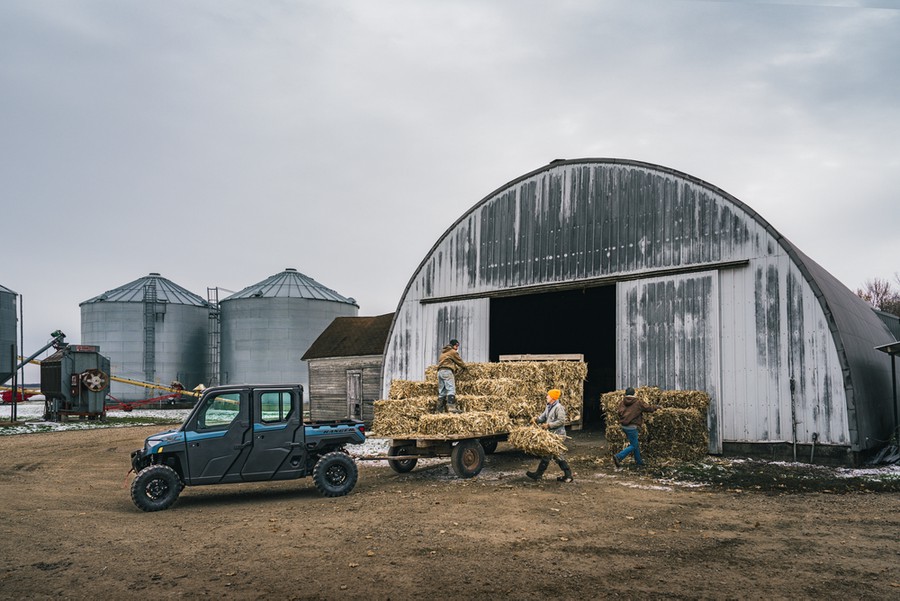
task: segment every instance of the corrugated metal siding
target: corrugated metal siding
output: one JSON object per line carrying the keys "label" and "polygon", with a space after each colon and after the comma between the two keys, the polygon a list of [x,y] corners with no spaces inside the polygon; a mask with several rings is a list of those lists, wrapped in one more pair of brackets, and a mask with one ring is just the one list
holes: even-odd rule
{"label": "corrugated metal siding", "polygon": [[298,383],[308,386],[308,366],[300,359],[315,340],[336,317],[355,317],[359,309],[352,304],[302,298],[273,296],[269,297],[234,298],[230,297],[220,302],[221,318],[221,381],[226,384],[247,383]]}
{"label": "corrugated metal siding", "polygon": [[839,360],[819,303],[788,257],[783,254],[753,260],[747,268],[720,271],[722,432],[724,439],[731,441],[778,442],[793,440],[791,401],[791,378],[795,381],[793,420],[797,420],[797,443],[811,443],[813,433],[818,434],[818,443],[848,445],[849,441],[847,415]]}
{"label": "corrugated metal siding", "polygon": [[461,341],[460,354],[465,361],[476,362],[487,361],[489,349],[489,331],[488,325],[490,303],[488,299],[478,299],[438,304],[421,304],[410,298],[404,305],[407,310],[399,312],[394,325],[394,335],[390,336],[385,357],[385,374],[391,374],[383,384],[383,398],[387,398],[391,379],[423,380],[426,366],[436,363],[441,348],[453,337]]}
{"label": "corrugated metal siding", "polygon": [[718,275],[715,271],[696,274],[621,282],[617,287],[619,311],[617,322],[618,381],[624,386],[657,386],[664,389],[702,390],[710,393],[711,403],[709,410],[710,452],[721,452],[721,442],[718,409],[720,380]]}
{"label": "corrugated metal siding", "polygon": [[679,182],[672,176],[634,167],[594,165],[576,170],[576,176],[564,169],[550,170],[503,192],[466,215],[433,249],[414,279],[420,298],[448,296],[475,291],[489,291],[541,283],[572,281],[619,273],[629,273],[745,258],[765,253],[765,247],[759,248],[761,228],[747,215],[735,209],[730,202],[692,182]]}

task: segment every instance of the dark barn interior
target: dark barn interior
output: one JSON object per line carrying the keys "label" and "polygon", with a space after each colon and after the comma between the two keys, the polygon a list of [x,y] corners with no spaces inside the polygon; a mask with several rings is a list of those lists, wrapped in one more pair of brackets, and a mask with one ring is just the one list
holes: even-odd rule
{"label": "dark barn interior", "polygon": [[500,355],[519,354],[583,354],[588,366],[588,373],[584,388],[584,427],[594,429],[604,425],[599,403],[599,394],[615,389],[616,359],[616,289],[614,285],[527,295],[492,298],[490,308],[490,361],[498,361]]}

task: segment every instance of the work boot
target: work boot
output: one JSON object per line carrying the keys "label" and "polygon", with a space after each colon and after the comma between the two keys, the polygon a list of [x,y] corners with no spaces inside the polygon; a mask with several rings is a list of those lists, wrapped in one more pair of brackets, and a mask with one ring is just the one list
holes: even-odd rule
{"label": "work boot", "polygon": [[542,459],[539,464],[535,471],[527,471],[526,476],[533,480],[537,481],[541,479],[544,472],[547,468],[549,464],[549,461]]}
{"label": "work boot", "polygon": [[446,411],[447,407],[447,401],[446,397],[439,397],[437,403],[435,410],[435,413],[442,413]]}
{"label": "work boot", "polygon": [[558,477],[556,481],[562,482],[569,483],[573,481],[572,472],[570,467],[566,460],[559,461],[559,465],[563,471],[563,475]]}
{"label": "work boot", "polygon": [[455,395],[449,395],[447,399],[447,409],[449,413],[458,414],[463,412],[458,408],[456,403],[456,399]]}

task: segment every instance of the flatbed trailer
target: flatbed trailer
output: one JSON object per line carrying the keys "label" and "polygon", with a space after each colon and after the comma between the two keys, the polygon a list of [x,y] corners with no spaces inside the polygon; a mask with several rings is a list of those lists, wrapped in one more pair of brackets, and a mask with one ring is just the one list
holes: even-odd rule
{"label": "flatbed trailer", "polygon": [[479,474],[483,468],[486,455],[494,453],[499,442],[507,440],[508,431],[477,434],[441,435],[422,435],[414,434],[407,437],[375,437],[390,439],[387,456],[356,457],[360,460],[387,460],[391,468],[398,473],[406,473],[414,469],[419,459],[450,457],[453,471],[459,478],[471,478]]}

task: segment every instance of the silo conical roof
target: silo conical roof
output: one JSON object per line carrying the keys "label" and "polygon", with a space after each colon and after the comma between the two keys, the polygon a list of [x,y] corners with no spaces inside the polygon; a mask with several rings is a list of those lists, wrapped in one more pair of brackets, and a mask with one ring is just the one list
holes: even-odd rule
{"label": "silo conical roof", "polygon": [[285,270],[268,278],[263,281],[245,288],[227,297],[222,301],[244,298],[296,298],[339,302],[358,306],[355,299],[343,296],[293,268],[286,268]]}
{"label": "silo conical roof", "polygon": [[105,292],[79,304],[81,305],[100,302],[135,302],[139,303],[144,301],[144,291],[148,285],[156,288],[156,301],[184,305],[206,307],[209,303],[204,299],[156,273],[150,274],[119,287]]}

